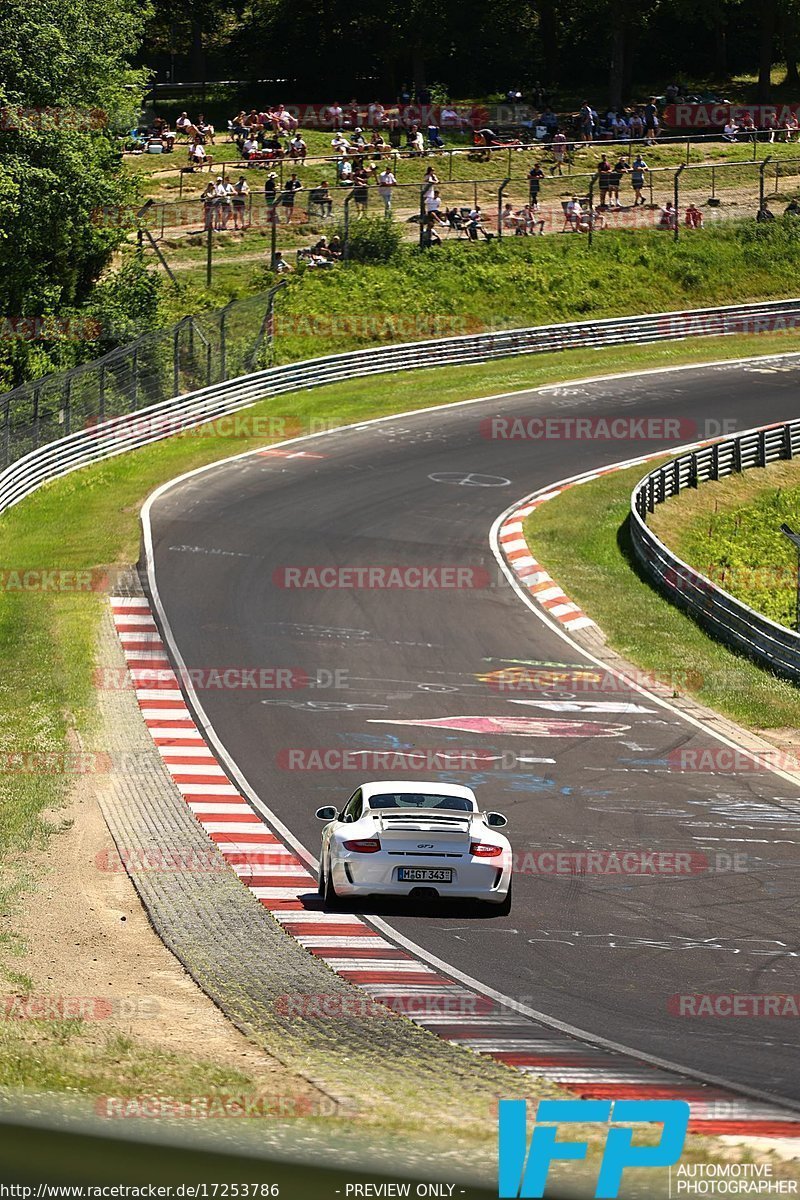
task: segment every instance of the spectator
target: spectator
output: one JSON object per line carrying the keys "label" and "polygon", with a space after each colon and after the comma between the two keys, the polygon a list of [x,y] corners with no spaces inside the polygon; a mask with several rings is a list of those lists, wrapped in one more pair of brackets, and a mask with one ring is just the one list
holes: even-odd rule
{"label": "spectator", "polygon": [[440,181],[432,165],[429,165],[426,169],[423,179],[423,186],[427,184],[438,184]]}
{"label": "spectator", "polygon": [[320,211],[323,216],[329,218],[332,214],[333,202],[331,198],[327,181],[323,180],[319,185],[311,189],[309,196],[309,207],[313,206]]}
{"label": "spectator", "polygon": [[758,210],[756,217],[757,222],[764,223],[774,221],[775,218],[773,213],[769,209],[766,199],[761,205]]}
{"label": "spectator", "polygon": [[286,224],[291,223],[294,207],[296,195],[303,187],[296,174],[292,173],[289,178],[284,182],[281,198],[281,204],[286,214]]}
{"label": "spectator", "polygon": [[784,124],[784,139],[786,143],[792,142],[792,135],[797,133],[800,127],[797,116],[793,113],[789,113],[786,118]]}
{"label": "spectator", "polygon": [[645,202],[642,192],[644,186],[645,180],[644,172],[649,169],[647,164],[641,154],[638,153],[630,169],[632,186],[634,193],[634,207],[640,205],[644,206]]}
{"label": "spectator", "polygon": [[583,209],[581,203],[574,194],[564,207],[565,220],[570,226],[574,232],[578,231],[579,225],[583,215]]}
{"label": "spectator", "polygon": [[284,259],[281,251],[279,250],[275,252],[272,263],[272,270],[279,274],[290,273],[292,268],[290,266]]}
{"label": "spectator", "polygon": [[647,143],[651,145],[655,145],[658,134],[659,125],[658,110],[656,97],[651,97],[649,103],[645,106],[644,113],[644,125]]}
{"label": "spectator", "polygon": [[341,105],[337,102],[335,102],[328,107],[326,114],[330,123],[330,127],[335,130],[342,130],[343,112]]}
{"label": "spectator", "polygon": [[215,131],[213,125],[205,121],[204,115],[200,113],[196,127],[204,142],[214,145],[214,137]]}
{"label": "spectator", "polygon": [[474,208],[470,211],[467,221],[466,228],[470,240],[477,241],[479,233],[482,234],[485,240],[490,240],[491,236],[483,227],[483,214],[480,205],[476,204]]}
{"label": "spectator", "polygon": [[611,170],[608,180],[609,198],[609,206],[617,209],[621,208],[619,192],[622,175],[628,172],[629,168],[628,164],[624,157],[620,156]]}
{"label": "spectator", "polygon": [[533,235],[537,233],[543,236],[545,221],[537,216],[538,209],[529,203],[520,210],[521,223],[516,232],[523,235]]}
{"label": "spectator", "polygon": [[331,257],[335,260],[341,259],[343,256],[343,246],[339,235],[335,234],[330,240],[329,245],[329,250]]}
{"label": "spectator", "polygon": [[331,145],[332,149],[336,155],[347,155],[350,150],[350,144],[340,131],[337,131],[331,141]]}
{"label": "spectator", "polygon": [[407,148],[410,154],[422,156],[425,150],[423,135],[415,123],[411,128],[407,136]]}
{"label": "spectator", "polygon": [[[424,215],[423,225],[422,243],[424,247],[429,248],[435,245],[441,245],[442,240],[435,228],[436,220],[436,213],[429,212]],[[445,224],[447,222],[440,222]]]}
{"label": "spectator", "polygon": [[297,162],[304,166],[307,150],[307,146],[299,132],[295,132],[289,142],[289,156],[292,161]]}
{"label": "spectator", "polygon": [[247,116],[244,110],[241,110],[229,123],[229,133],[231,140],[236,141],[244,136],[247,132]]}
{"label": "spectator", "polygon": [[671,202],[667,201],[665,205],[660,211],[658,228],[673,231],[677,228],[677,211]]}
{"label": "spectator", "polygon": [[350,186],[353,178],[353,164],[347,159],[340,159],[337,165],[337,178],[340,186]]}
{"label": "spectator", "polygon": [[734,120],[733,116],[729,116],[728,122],[725,125],[723,131],[723,139],[729,142],[736,142],[738,137],[739,127]]}
{"label": "spectator", "polygon": [[637,140],[642,138],[644,134],[644,117],[640,108],[636,108],[629,121],[629,129],[631,140]]}
{"label": "spectator", "polygon": [[247,198],[250,193],[250,188],[244,176],[240,175],[238,181],[233,187],[232,201],[234,228],[244,230],[246,225],[246,212]]}
{"label": "spectator", "polygon": [[258,144],[249,132],[243,143],[241,149],[242,154],[245,159],[249,159],[258,153]]}
{"label": "spectator", "polygon": [[188,137],[188,130],[194,126],[185,110],[176,120],[176,131],[180,134],[186,134]]}
{"label": "spectator", "polygon": [[370,148],[373,158],[380,158],[385,154],[389,153],[389,147],[380,131],[376,129],[373,134],[370,143]]}
{"label": "spectator", "polygon": [[215,184],[210,179],[201,195],[201,200],[203,207],[204,230],[208,231],[214,228],[216,224],[216,202],[217,196]]}
{"label": "spectator", "polygon": [[232,213],[232,206],[233,186],[227,182],[220,176],[217,180],[215,189],[217,198],[216,203],[217,220],[216,224],[216,228],[226,230]]}
{"label": "spectator", "polygon": [[426,215],[431,216],[434,223],[445,223],[440,215],[442,205],[439,189],[431,187],[426,194],[424,200],[424,204]]}
{"label": "spectator", "polygon": [[270,172],[265,180],[264,189],[264,196],[266,205],[271,208],[275,205],[277,197],[277,178],[275,172]]}
{"label": "spectator", "polygon": [[556,115],[550,107],[545,107],[544,111],[542,112],[538,123],[546,130],[546,137],[552,138],[558,130],[558,119]]}
{"label": "spectator", "polygon": [[380,127],[383,123],[385,118],[385,109],[383,105],[376,100],[369,105],[367,112],[367,123],[371,128],[376,129]]}
{"label": "spectator", "polygon": [[800,202],[797,198],[793,198],[789,203],[784,211],[784,215],[800,216]]}
{"label": "spectator", "polygon": [[685,213],[685,225],[689,228],[700,229],[703,225],[703,215],[699,208],[692,202],[687,207]]}
{"label": "spectator", "polygon": [[539,196],[541,181],[544,177],[544,173],[539,162],[535,162],[531,167],[528,173],[529,193],[529,203],[534,212],[538,211],[539,205]]}
{"label": "spectator", "polygon": [[550,170],[551,176],[557,172],[561,177],[563,171],[563,166],[567,151],[567,139],[563,131],[558,130],[554,136],[551,150],[554,161]]}
{"label": "spectator", "polygon": [[397,180],[388,164],[378,177],[378,189],[385,206],[385,214],[387,217],[391,214],[393,190],[397,185]]}
{"label": "spectator", "polygon": [[612,168],[605,154],[604,153],[598,166],[598,176],[599,202],[601,210],[605,210],[606,206],[608,193],[612,178]]}
{"label": "spectator", "polygon": [[514,233],[515,234],[520,232],[523,221],[515,210],[511,202],[507,202],[504,206],[501,213],[501,220],[503,229]]}
{"label": "spectator", "polygon": [[369,196],[368,186],[369,182],[369,176],[363,165],[354,172],[352,181],[353,185],[353,197],[356,207],[356,216],[360,218],[365,216],[367,211]]}
{"label": "spectator", "polygon": [[595,131],[595,127],[593,111],[587,101],[583,101],[578,116],[578,124],[582,141],[587,142],[591,142]]}

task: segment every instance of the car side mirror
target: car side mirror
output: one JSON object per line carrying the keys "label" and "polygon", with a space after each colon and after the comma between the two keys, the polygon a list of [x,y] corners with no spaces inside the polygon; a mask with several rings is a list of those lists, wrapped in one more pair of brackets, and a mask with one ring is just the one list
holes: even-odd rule
{"label": "car side mirror", "polygon": [[337,816],[337,810],[335,806],[326,806],[319,808],[316,812],[317,819],[324,821],[333,821]]}
{"label": "car side mirror", "polygon": [[507,826],[508,822],[507,818],[502,814],[498,812],[489,812],[487,815],[487,824],[491,827],[503,827]]}

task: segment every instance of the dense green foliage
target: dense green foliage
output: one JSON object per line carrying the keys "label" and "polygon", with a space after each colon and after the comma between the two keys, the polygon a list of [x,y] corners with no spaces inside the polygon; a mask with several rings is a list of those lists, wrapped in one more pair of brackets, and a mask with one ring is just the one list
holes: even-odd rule
{"label": "dense green foliage", "polygon": [[758,75],[761,99],[768,99],[772,62],[786,62],[788,86],[797,88],[799,10],[796,0],[719,0],[703,6],[680,0],[633,6],[606,0],[559,5],[553,0],[500,1],[488,6],[476,0],[445,0],[433,9],[393,0],[380,6],[355,5],[346,0],[178,0],[157,9],[148,31],[145,60],[164,76],[171,70],[182,80],[243,79],[269,81],[257,89],[266,99],[303,102],[379,98],[393,100],[404,87],[427,85],[435,98],[445,90],[458,97],[503,93],[509,87],[525,89],[540,79],[570,103],[580,102],[583,88],[600,104],[616,96],[645,98],[657,80],[665,83],[675,76],[725,85],[732,74]]}
{"label": "dense green foliage", "polygon": [[[5,319],[5,336],[0,342],[0,384],[6,385],[97,353],[99,348],[89,337],[94,326],[83,321],[81,309],[124,234],[117,222],[103,219],[102,209],[114,210],[132,199],[132,185],[122,171],[114,132],[132,120],[139,108],[144,79],[127,64],[136,48],[143,12],[136,0],[72,0],[68,5],[52,0],[32,5],[25,0],[6,0],[0,11],[0,221],[0,311]],[[58,318],[60,334],[47,340],[19,333],[18,319],[43,316]],[[102,317],[96,296],[91,317]]]}

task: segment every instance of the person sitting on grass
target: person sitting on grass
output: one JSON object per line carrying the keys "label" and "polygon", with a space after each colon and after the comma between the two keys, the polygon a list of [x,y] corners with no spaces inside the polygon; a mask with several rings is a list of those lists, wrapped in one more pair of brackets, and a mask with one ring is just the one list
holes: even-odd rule
{"label": "person sitting on grass", "polygon": [[734,143],[738,140],[739,128],[733,117],[730,117],[723,130],[723,139],[728,142]]}
{"label": "person sitting on grass", "polygon": [[241,151],[242,155],[245,159],[249,159],[258,153],[258,144],[252,135],[248,134],[241,146]]}
{"label": "person sitting on grass", "polygon": [[443,244],[442,240],[435,228],[437,220],[437,214],[433,212],[428,212],[423,220],[422,246],[429,248]]}
{"label": "person sitting on grass", "polygon": [[773,213],[769,209],[766,199],[757,210],[756,221],[760,223],[767,223],[775,220],[775,218]]}
{"label": "person sitting on grass", "polygon": [[516,232],[523,235],[544,235],[545,220],[538,216],[538,205],[535,206],[531,203],[527,203],[520,211],[519,215],[521,219],[521,223]]}
{"label": "person sitting on grass", "polygon": [[272,263],[272,270],[279,274],[290,273],[292,269],[288,263],[284,259],[281,251],[276,251]]}
{"label": "person sitting on grass", "polygon": [[388,154],[390,149],[383,136],[380,131],[376,129],[372,136],[369,147],[371,154],[373,158],[381,158],[384,154]]}
{"label": "person sitting on grass", "polygon": [[299,132],[296,132],[289,142],[289,156],[292,161],[297,162],[304,166],[307,152],[307,146]]}
{"label": "person sitting on grass", "polygon": [[800,201],[796,198],[792,198],[784,211],[784,215],[795,216],[800,216]]}
{"label": "person sitting on grass", "polygon": [[331,258],[335,260],[341,260],[343,256],[343,245],[339,235],[335,234],[330,240],[328,244],[328,248]]}
{"label": "person sitting on grass", "polygon": [[677,212],[672,202],[667,201],[664,207],[661,209],[658,224],[658,228],[666,230],[675,230],[677,226]]}
{"label": "person sitting on grass", "polygon": [[685,211],[685,225],[690,228],[700,229],[703,225],[703,215],[699,208],[694,203],[690,203]]}

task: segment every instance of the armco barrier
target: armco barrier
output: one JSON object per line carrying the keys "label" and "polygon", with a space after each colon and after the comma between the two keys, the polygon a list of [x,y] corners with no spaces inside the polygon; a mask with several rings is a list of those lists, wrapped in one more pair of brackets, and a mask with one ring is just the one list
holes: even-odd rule
{"label": "armco barrier", "polygon": [[354,378],[411,369],[485,362],[504,357],[574,348],[601,347],[680,339],[698,335],[728,335],[800,328],[800,298],[749,305],[656,314],[508,330],[498,332],[371,348],[274,367],[209,386],[96,424],[35,448],[0,472],[0,512],[14,505],[47,481],[84,466],[152,442],[234,412],[264,398]]}
{"label": "armco barrier", "polygon": [[646,524],[647,515],[658,505],[686,488],[780,460],[787,460],[800,455],[800,420],[754,430],[683,454],[651,472],[635,486],[631,499],[630,531],[635,554],[645,574],[713,636],[776,673],[795,682],[800,682],[800,634],[772,621],[730,595],[676,557]]}

